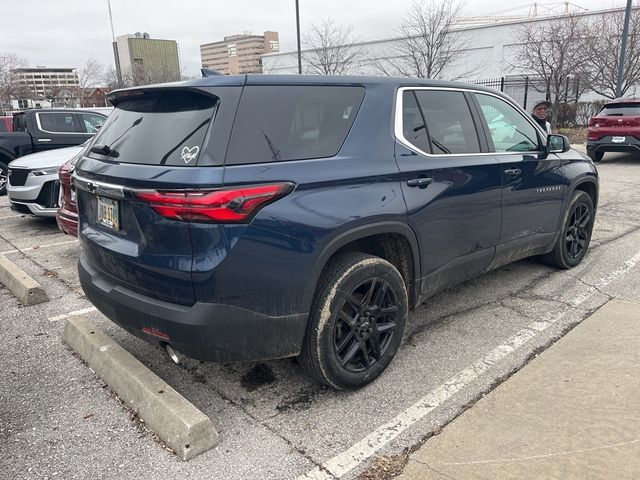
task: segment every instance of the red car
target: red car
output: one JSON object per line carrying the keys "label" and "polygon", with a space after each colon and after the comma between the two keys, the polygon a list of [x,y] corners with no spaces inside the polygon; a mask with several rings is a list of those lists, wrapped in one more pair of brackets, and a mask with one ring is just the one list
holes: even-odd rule
{"label": "red car", "polygon": [[588,127],[587,153],[592,160],[597,162],[601,160],[605,152],[633,152],[640,153],[640,98],[620,98],[605,104],[600,112],[590,120]]}
{"label": "red car", "polygon": [[13,130],[13,117],[11,116],[0,116],[0,132],[12,132]]}
{"label": "red car", "polygon": [[57,223],[60,229],[63,233],[77,237],[78,221],[78,217],[75,193],[71,188],[71,176],[75,167],[75,164],[79,157],[76,156],[61,166],[59,170],[60,190],[60,199],[59,203],[60,207],[57,211],[56,218]]}

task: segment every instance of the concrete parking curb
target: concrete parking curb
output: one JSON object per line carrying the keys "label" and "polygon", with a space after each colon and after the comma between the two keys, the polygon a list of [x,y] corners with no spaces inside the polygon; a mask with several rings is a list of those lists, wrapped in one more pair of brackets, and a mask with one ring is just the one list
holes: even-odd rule
{"label": "concrete parking curb", "polygon": [[110,386],[129,407],[133,409],[156,434],[183,460],[187,460],[216,446],[219,442],[218,434],[209,418],[108,336],[99,330],[85,316],[74,316],[66,321],[63,337],[64,342],[77,352],[95,373]]}
{"label": "concrete parking curb", "polygon": [[49,297],[41,285],[34,280],[27,274],[4,255],[0,255],[0,283],[10,290],[15,297],[23,304],[29,306],[49,301]]}

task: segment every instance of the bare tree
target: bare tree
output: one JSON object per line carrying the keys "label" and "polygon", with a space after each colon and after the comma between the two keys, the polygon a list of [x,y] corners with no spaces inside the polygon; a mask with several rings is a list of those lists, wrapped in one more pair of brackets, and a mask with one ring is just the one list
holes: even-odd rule
{"label": "bare tree", "polygon": [[87,93],[87,89],[98,86],[104,76],[104,66],[94,59],[88,59],[83,67],[78,72],[78,93],[77,95],[82,107],[85,107],[84,103]]}
{"label": "bare tree", "polygon": [[[589,62],[590,72],[589,86],[595,92],[609,99],[615,98],[616,87],[618,79],[619,53],[621,48],[622,32],[624,20],[624,11],[619,11],[603,15],[597,22],[592,22],[589,26],[589,37],[586,43],[586,56]],[[629,27],[629,36],[626,50],[624,74],[622,84],[621,96],[625,96],[628,91],[640,83],[640,16],[637,10],[632,9]]]}
{"label": "bare tree", "polygon": [[[429,78],[433,79],[442,77],[444,70],[459,64],[465,55],[465,51],[469,46],[460,33],[453,28],[463,9],[463,4],[455,0],[425,0],[414,4],[397,30],[398,38],[388,49],[381,58],[372,59],[373,67],[384,75]],[[468,70],[457,75],[450,79],[459,79],[467,76],[477,70],[478,66],[470,66]]]}
{"label": "bare tree", "polygon": [[109,67],[109,68],[105,70],[101,78],[101,81],[105,87],[106,86],[108,90],[114,90],[118,88],[124,88],[134,86],[133,78],[130,72],[122,72],[122,85],[119,85],[117,73],[113,67]]}
{"label": "bare tree", "polygon": [[24,89],[15,77],[14,70],[26,66],[26,60],[12,53],[7,52],[3,53],[0,52],[0,111],[2,111],[5,106],[9,106],[9,110],[11,109],[10,104],[12,97],[19,93],[24,93]]}
{"label": "bare tree", "polygon": [[357,40],[353,34],[353,26],[336,25],[331,18],[323,20],[319,25],[312,25],[309,33],[305,36],[303,43],[305,51],[301,53],[304,61],[307,65],[306,69],[310,73],[329,75],[342,75],[350,72],[363,57],[361,53],[353,45]]}
{"label": "bare tree", "polygon": [[518,46],[515,53],[515,59],[513,66],[525,72],[534,73],[541,82],[533,82],[534,88],[549,95],[549,99],[552,104],[552,122],[554,126],[560,112],[559,106],[569,98],[573,98],[576,93],[574,89],[577,80],[583,91],[587,88],[589,73],[589,59],[585,51],[588,34],[588,26],[583,18],[575,15],[567,15],[544,22],[526,23],[519,28],[517,36]]}
{"label": "bare tree", "polygon": [[[168,65],[163,65],[155,67],[134,63],[132,66],[131,76],[133,81],[133,85],[137,86],[178,81],[180,80],[180,72]],[[123,83],[124,81],[125,74],[123,71]]]}

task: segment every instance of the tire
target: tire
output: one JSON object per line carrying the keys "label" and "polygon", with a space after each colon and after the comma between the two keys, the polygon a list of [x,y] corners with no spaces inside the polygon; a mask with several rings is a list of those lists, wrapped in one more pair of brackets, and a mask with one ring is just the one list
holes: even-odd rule
{"label": "tire", "polygon": [[588,149],[587,154],[594,162],[600,162],[604,156],[604,152],[601,151],[597,152],[593,150],[589,150]]}
{"label": "tire", "polygon": [[8,178],[8,165],[2,161],[0,161],[0,196],[2,196],[6,194],[6,189]]}
{"label": "tire", "polygon": [[571,200],[568,207],[563,216],[562,228],[555,245],[551,252],[541,257],[542,261],[547,264],[558,268],[567,269],[571,268],[579,264],[584,257],[588,248],[590,241],[595,218],[593,201],[589,195],[583,191],[575,191],[572,196]]}
{"label": "tire", "polygon": [[326,267],[316,291],[305,339],[299,359],[303,367],[319,381],[333,388],[341,390],[352,390],[360,388],[377,378],[389,365],[402,341],[408,313],[407,290],[402,276],[394,266],[382,258],[361,253],[349,252],[338,256]]}

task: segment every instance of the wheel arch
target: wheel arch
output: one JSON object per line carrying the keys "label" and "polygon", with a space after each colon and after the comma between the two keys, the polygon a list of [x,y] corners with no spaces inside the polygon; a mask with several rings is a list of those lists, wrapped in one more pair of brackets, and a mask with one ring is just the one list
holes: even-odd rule
{"label": "wheel arch", "polygon": [[420,273],[420,256],[417,238],[412,229],[405,223],[392,221],[372,224],[355,228],[339,234],[327,243],[317,258],[312,270],[310,278],[304,294],[304,304],[310,308],[314,298],[321,275],[331,259],[342,252],[350,251],[373,254],[381,257],[393,264],[399,270],[405,281],[409,297],[410,308],[414,307],[418,298]]}

